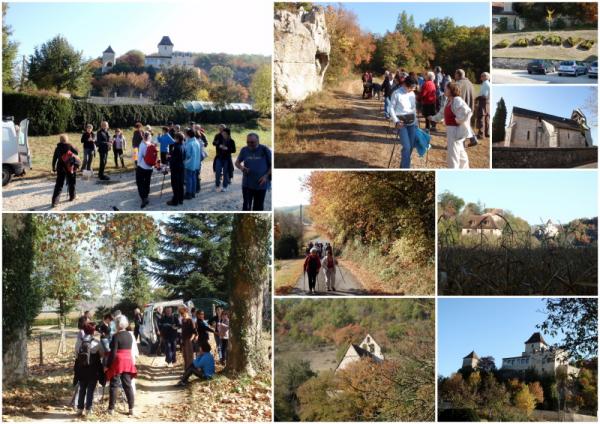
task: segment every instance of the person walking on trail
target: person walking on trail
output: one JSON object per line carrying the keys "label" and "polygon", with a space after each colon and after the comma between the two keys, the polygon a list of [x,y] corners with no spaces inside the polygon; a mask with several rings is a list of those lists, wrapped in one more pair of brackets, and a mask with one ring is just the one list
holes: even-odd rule
{"label": "person walking on trail", "polygon": [[227,362],[228,358],[229,334],[229,315],[228,311],[222,311],[220,322],[218,324],[218,329],[220,341],[220,353],[219,351],[220,361],[221,365],[225,366]]}
{"label": "person walking on trail", "polygon": [[82,168],[88,171],[91,171],[92,164],[95,154],[96,148],[95,141],[96,137],[93,131],[93,125],[87,124],[85,128],[85,132],[81,135],[81,142],[83,146],[83,150],[84,152]]}
{"label": "person walking on trail", "polygon": [[242,171],[243,175],[242,182],[243,206],[243,211],[264,211],[264,201],[267,190],[270,186],[272,157],[271,151],[267,146],[260,144],[259,137],[257,133],[249,133],[247,136],[247,145],[241,149],[236,161],[235,166]]}
{"label": "person walking on trail", "polygon": [[106,382],[102,362],[105,352],[102,344],[98,340],[94,338],[95,328],[93,323],[87,322],[82,329],[84,333],[83,338],[76,343],[75,350],[77,355],[74,368],[74,383],[78,384],[79,388],[77,406],[78,415],[83,416],[90,414],[92,410],[95,390],[98,383],[103,386],[107,383]]}
{"label": "person walking on trail", "polygon": [[64,185],[66,181],[68,187],[69,201],[75,200],[76,196],[76,173],[80,163],[78,156],[78,151],[68,141],[68,136],[62,133],[59,137],[59,141],[54,151],[52,162],[52,172],[56,174],[56,180],[51,202],[51,206],[55,207],[59,200]]}
{"label": "person walking on trail", "polygon": [[450,83],[446,86],[445,93],[446,101],[444,107],[434,116],[428,118],[435,122],[444,122],[446,126],[447,138],[447,158],[448,168],[459,168],[464,169],[469,168],[468,156],[465,150],[464,145],[465,140],[469,135],[469,122],[472,114],[471,110],[460,95],[460,86],[456,83]]}
{"label": "person walking on trail", "polygon": [[211,351],[210,345],[206,342],[200,344],[200,355],[194,359],[191,365],[187,367],[180,381],[175,386],[186,386],[192,374],[195,375],[202,380],[211,380],[215,373],[215,363],[214,358],[210,351]]}
{"label": "person walking on trail", "polygon": [[100,129],[96,134],[96,145],[98,149],[99,159],[100,163],[99,164],[98,178],[103,181],[111,179],[104,173],[106,167],[108,158],[108,154],[111,149],[111,138],[108,130],[109,128],[108,122],[102,120]]}
{"label": "person walking on trail", "polygon": [[414,90],[417,84],[413,78],[408,77],[404,80],[404,84],[393,93],[390,108],[390,112],[392,120],[397,130],[398,137],[402,146],[400,168],[407,169],[411,168],[411,158],[412,152],[415,147],[417,122],[416,101]]}
{"label": "person walking on trail", "polygon": [[143,142],[139,145],[137,166],[136,169],[136,183],[139,195],[142,201],[140,208],[145,208],[149,203],[148,197],[149,197],[151,181],[153,169],[156,164],[157,158],[157,149],[151,142],[151,133],[146,131],[144,134]]}
{"label": "person walking on trail", "polygon": [[386,70],[384,79],[382,85],[382,90],[384,98],[384,113],[385,119],[389,119],[389,108],[391,100],[392,90],[392,80],[390,72]]}
{"label": "person walking on trail", "polygon": [[184,191],[185,169],[184,165],[185,157],[184,135],[181,133],[175,133],[175,143],[172,147],[169,161],[171,184],[173,195],[172,199],[166,202],[168,206],[177,206],[183,204],[184,198]]}
{"label": "person walking on trail", "polygon": [[323,259],[321,263],[322,268],[324,272],[327,291],[336,291],[335,286],[335,280],[338,261],[334,257],[331,250],[326,249],[326,255]]}
{"label": "person walking on trail", "polygon": [[160,319],[159,324],[161,330],[161,334],[164,340],[165,356],[165,361],[168,367],[172,367],[176,362],[176,350],[177,330],[180,326],[178,321],[172,312],[172,308],[168,307],[165,310],[165,315]]}
{"label": "person walking on trail", "polygon": [[185,370],[191,364],[194,358],[193,344],[192,341],[195,335],[195,330],[194,325],[187,307],[180,307],[179,310],[179,314],[181,318],[181,344],[183,360]]}
{"label": "person walking on trail", "polygon": [[443,81],[444,75],[440,66],[436,66],[434,69],[434,77],[433,81],[436,89],[436,113],[438,112],[441,106],[441,102],[443,101]]}
{"label": "person walking on trail", "polygon": [[310,248],[310,253],[305,259],[303,270],[308,276],[309,286],[309,294],[316,293],[316,287],[317,277],[321,267],[321,261],[318,255],[316,247]]}
{"label": "person walking on trail", "polygon": [[490,115],[490,84],[489,80],[490,76],[488,72],[483,72],[480,77],[482,83],[481,83],[479,96],[475,99],[476,101],[477,114],[476,127],[478,131],[478,137],[482,137],[489,138],[490,134],[490,127],[489,123]]}
{"label": "person walking on trail", "polygon": [[197,310],[196,313],[196,321],[195,325],[196,335],[196,346],[198,347],[204,344],[209,344],[209,333],[216,333],[208,324],[205,318],[205,314],[203,310]]}
{"label": "person walking on trail", "polygon": [[435,76],[433,72],[427,72],[426,78],[420,91],[420,98],[422,113],[425,119],[426,129],[433,131],[437,130],[436,129],[436,124],[428,119],[427,118],[436,114],[436,103],[437,99],[435,83],[434,82]]}
{"label": "person walking on trail", "polygon": [[126,397],[129,409],[129,416],[135,415],[134,410],[134,394],[131,380],[137,376],[137,370],[133,360],[132,347],[134,343],[133,338],[127,330],[129,323],[127,319],[123,314],[116,319],[117,323],[117,332],[112,339],[110,347],[110,352],[105,370],[106,380],[110,382],[108,415],[113,415],[116,403],[119,386],[122,387]]}
{"label": "person walking on trail", "polygon": [[115,133],[113,137],[112,145],[114,158],[115,168],[119,167],[118,163],[120,161],[122,168],[125,168],[124,161],[124,153],[126,146],[126,140],[120,128],[115,128]]}
{"label": "person walking on trail", "polygon": [[195,133],[193,129],[190,128],[186,130],[185,153],[184,165],[185,171],[185,192],[184,199],[189,200],[196,197],[196,186],[197,182],[196,175],[200,161],[200,146],[195,137]]}
{"label": "person walking on trail", "polygon": [[[473,85],[470,81],[465,75],[465,71],[459,68],[455,73],[455,79],[458,86],[460,90],[460,96],[464,101],[472,112],[475,110],[475,105],[474,90]],[[469,134],[467,137],[470,141],[468,147],[472,147],[477,145],[478,143],[477,139],[472,129],[472,123],[471,121],[473,117],[471,116],[467,126],[468,128]]]}
{"label": "person walking on trail", "polygon": [[143,323],[143,316],[139,308],[135,308],[134,313],[134,331],[133,333],[136,341],[136,343],[139,338],[140,330],[140,328]]}
{"label": "person walking on trail", "polygon": [[135,128],[132,137],[132,159],[135,165],[138,166],[139,146],[143,142],[144,138],[144,132],[142,123],[137,122],[134,127]]}
{"label": "person walking on trail", "polygon": [[174,138],[169,134],[169,128],[165,126],[166,127],[162,127],[162,133],[157,139],[160,146],[160,156],[161,164],[165,165],[169,165],[169,161],[168,158],[170,146],[174,144],[175,142]]}
{"label": "person walking on trail", "polygon": [[215,192],[219,189],[222,180],[223,187],[221,191],[224,192],[228,192],[228,187],[233,176],[234,167],[233,166],[232,154],[236,152],[236,147],[235,142],[231,137],[231,130],[228,128],[224,128],[219,135],[220,137],[215,136],[215,140],[212,142],[216,150],[216,154],[213,163],[213,170],[215,173]]}
{"label": "person walking on trail", "polygon": [[216,354],[220,356],[221,345],[221,341],[218,330],[218,326],[221,321],[222,317],[223,309],[220,305],[215,308],[215,315],[209,320],[209,324],[214,328],[214,336],[216,347]]}

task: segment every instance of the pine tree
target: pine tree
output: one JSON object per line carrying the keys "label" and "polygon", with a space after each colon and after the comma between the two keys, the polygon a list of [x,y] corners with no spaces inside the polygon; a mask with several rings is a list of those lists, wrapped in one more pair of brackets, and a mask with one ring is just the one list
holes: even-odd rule
{"label": "pine tree", "polygon": [[499,143],[505,141],[505,128],[507,115],[507,111],[505,103],[503,98],[501,97],[497,104],[496,111],[493,118],[492,125],[492,142]]}
{"label": "pine tree", "polygon": [[140,308],[150,300],[152,293],[149,277],[143,267],[143,262],[139,259],[144,257],[143,251],[136,251],[131,257],[129,262],[125,266],[121,280],[122,299],[130,302]]}
{"label": "pine tree", "polygon": [[150,260],[149,267],[150,275],[162,286],[170,291],[172,297],[182,297],[186,300],[201,297],[210,297],[225,298],[227,290],[224,276],[229,254],[232,225],[232,214],[183,214],[171,216],[164,226],[159,239],[158,255]]}
{"label": "pine tree", "polygon": [[13,32],[11,27],[5,24],[5,19],[8,8],[8,3],[2,3],[2,15],[3,19],[2,26],[2,74],[3,90],[10,89],[15,85],[14,68],[16,58],[18,50],[18,43],[9,39]]}

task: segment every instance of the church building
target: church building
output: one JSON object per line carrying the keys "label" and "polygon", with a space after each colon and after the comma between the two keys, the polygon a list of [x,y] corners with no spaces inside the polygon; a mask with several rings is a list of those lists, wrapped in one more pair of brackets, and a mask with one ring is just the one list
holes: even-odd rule
{"label": "church building", "polygon": [[336,372],[345,368],[351,364],[367,357],[377,363],[383,362],[384,358],[380,345],[368,334],[366,336],[360,344],[351,344],[348,348],[344,356],[338,365],[335,371]]}

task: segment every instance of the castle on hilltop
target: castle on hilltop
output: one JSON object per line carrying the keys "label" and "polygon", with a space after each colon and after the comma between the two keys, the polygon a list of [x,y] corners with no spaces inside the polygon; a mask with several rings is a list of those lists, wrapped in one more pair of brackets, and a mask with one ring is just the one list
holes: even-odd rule
{"label": "castle on hilltop", "polygon": [[[562,368],[570,375],[575,376],[579,374],[579,369],[570,365],[568,354],[565,350],[550,346],[546,342],[540,332],[535,332],[525,343],[525,351],[518,356],[503,358],[501,370],[525,371],[531,368],[540,374],[556,374],[557,370]],[[465,356],[462,364],[463,368],[470,368],[474,369],[478,368],[480,358],[473,350],[469,355]]]}
{"label": "castle on hilltop", "polygon": [[[174,66],[193,66],[193,55],[189,52],[183,52],[173,51],[174,45],[168,36],[163,36],[157,46],[158,48],[158,52],[150,55],[146,55],[144,65],[148,67],[161,68],[166,68]],[[110,45],[102,54],[102,72],[109,72],[116,63],[116,54]]]}

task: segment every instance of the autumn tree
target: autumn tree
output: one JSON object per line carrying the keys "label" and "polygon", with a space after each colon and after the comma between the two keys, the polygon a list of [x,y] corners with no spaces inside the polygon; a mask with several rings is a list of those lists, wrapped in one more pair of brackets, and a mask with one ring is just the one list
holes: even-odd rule
{"label": "autumn tree", "polygon": [[523,385],[516,393],[513,400],[515,407],[516,407],[524,412],[529,416],[535,407],[536,403],[536,399],[532,394],[527,386]]}
{"label": "autumn tree", "polygon": [[544,401],[544,392],[542,387],[540,383],[536,381],[535,382],[529,383],[528,386],[529,391],[535,400],[536,404],[542,404]]}
{"label": "autumn tree", "polygon": [[272,94],[271,67],[269,64],[265,64],[258,69],[253,76],[250,88],[250,95],[254,103],[254,109],[260,112],[263,116],[271,118],[271,100]]}
{"label": "autumn tree", "polygon": [[191,100],[195,100],[199,88],[201,88],[202,82],[199,70],[187,67],[179,66],[174,66],[163,70],[156,75],[157,95],[158,100],[165,104],[172,104],[178,101]]}
{"label": "autumn tree", "polygon": [[441,211],[449,216],[455,216],[459,214],[465,204],[464,200],[456,195],[446,190],[438,195],[438,204]]}
{"label": "autumn tree", "polygon": [[482,371],[487,373],[491,373],[495,371],[496,371],[495,358],[491,356],[484,356],[486,357],[481,357],[478,363],[477,368]]}
{"label": "autumn tree", "polygon": [[263,300],[269,286],[269,276],[270,236],[271,222],[266,216],[258,214],[236,214],[233,219],[233,225],[231,239],[231,248],[227,270],[227,279],[229,283],[229,301],[231,312],[231,338],[237,342],[231,344],[231,353],[227,361],[227,369],[236,373],[243,373],[253,376],[266,366],[266,355],[263,348]]}
{"label": "autumn tree", "polygon": [[507,111],[505,103],[503,98],[501,97],[497,104],[496,111],[493,118],[492,123],[492,141],[498,143],[504,142],[506,135],[505,129],[506,125]]}
{"label": "autumn tree", "polygon": [[10,39],[13,32],[11,27],[5,23],[6,14],[8,10],[9,4],[7,3],[2,3],[2,74],[3,90],[5,90],[13,88],[15,84],[14,67],[18,49],[18,43]]}
{"label": "autumn tree", "polygon": [[144,66],[145,62],[145,57],[144,53],[138,50],[129,50],[124,54],[116,58],[116,63],[125,64],[132,68],[140,68]]}

